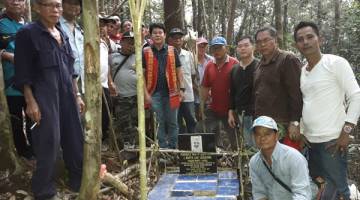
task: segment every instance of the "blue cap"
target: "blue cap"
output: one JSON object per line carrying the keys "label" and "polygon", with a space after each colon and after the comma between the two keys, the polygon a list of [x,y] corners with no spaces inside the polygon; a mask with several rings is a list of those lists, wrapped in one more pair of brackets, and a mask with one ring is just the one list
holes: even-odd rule
{"label": "blue cap", "polygon": [[227,45],[226,39],[224,37],[218,36],[216,37],[214,37],[211,41],[210,46],[217,45]]}
{"label": "blue cap", "polygon": [[275,121],[275,120],[270,117],[266,116],[261,116],[254,120],[252,127],[252,129],[253,131],[255,127],[263,127],[271,129],[278,131],[278,127],[276,122]]}

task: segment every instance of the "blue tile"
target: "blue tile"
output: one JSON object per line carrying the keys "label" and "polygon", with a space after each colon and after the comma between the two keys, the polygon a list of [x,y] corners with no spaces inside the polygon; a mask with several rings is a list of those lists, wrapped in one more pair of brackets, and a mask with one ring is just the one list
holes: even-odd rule
{"label": "blue tile", "polygon": [[239,188],[227,187],[218,187],[217,191],[217,195],[230,196],[238,196],[239,194]]}
{"label": "blue tile", "polygon": [[232,179],[236,179],[238,178],[237,173],[236,171],[221,171],[223,172],[219,172],[218,175],[219,179],[223,179],[225,178]]}
{"label": "blue tile", "polygon": [[179,175],[177,179],[177,181],[196,181],[198,176],[196,175]]}
{"label": "blue tile", "polygon": [[239,180],[237,179],[219,179],[218,182],[218,186],[221,187],[234,187],[239,188]]}
{"label": "blue tile", "polygon": [[197,179],[199,181],[214,181],[216,182],[218,178],[218,175],[217,174],[213,174],[211,175],[199,175]]}
{"label": "blue tile", "polygon": [[217,183],[215,182],[178,182],[174,185],[173,190],[213,190],[215,189],[216,191]]}

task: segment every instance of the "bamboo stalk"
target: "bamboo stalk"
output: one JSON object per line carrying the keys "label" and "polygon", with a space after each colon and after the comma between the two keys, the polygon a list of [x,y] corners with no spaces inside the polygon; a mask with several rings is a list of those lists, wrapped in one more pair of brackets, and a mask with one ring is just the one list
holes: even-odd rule
{"label": "bamboo stalk", "polygon": [[146,154],[145,147],[146,149],[145,134],[145,121],[144,98],[144,84],[142,64],[142,49],[141,30],[142,20],[145,8],[147,4],[147,0],[129,0],[129,6],[132,19],[134,27],[135,43],[135,60],[137,80],[137,92],[138,114],[139,143],[140,151],[139,159],[140,165],[140,199],[143,200],[147,199],[147,195],[148,189],[147,190],[146,161]]}

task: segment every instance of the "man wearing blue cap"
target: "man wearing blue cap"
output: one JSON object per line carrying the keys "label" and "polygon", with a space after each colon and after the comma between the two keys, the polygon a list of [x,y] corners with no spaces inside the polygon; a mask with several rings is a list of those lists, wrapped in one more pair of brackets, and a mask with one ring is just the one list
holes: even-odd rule
{"label": "man wearing blue cap", "polygon": [[254,200],[266,200],[270,199],[293,200],[310,200],[311,198],[310,179],[306,160],[303,155],[293,148],[285,145],[278,142],[279,136],[277,123],[272,118],[265,116],[261,116],[254,120],[252,128],[256,144],[260,151],[253,156],[250,161],[250,174],[252,186],[252,194]]}
{"label": "man wearing blue cap", "polygon": [[[210,50],[213,55],[214,59],[208,63],[205,69],[204,75],[202,83],[201,94],[203,102],[205,102],[209,99],[211,91],[211,101],[209,105],[209,109],[206,111],[205,116],[206,116],[205,123],[207,127],[207,131],[212,132],[217,132],[216,140],[217,146],[223,149],[227,150],[232,149],[236,149],[236,141],[235,137],[227,123],[227,117],[230,104],[230,96],[229,92],[230,88],[230,73],[234,65],[239,63],[237,59],[229,56],[227,53],[226,45],[227,45],[226,39],[220,36],[213,38],[210,44]],[[219,130],[215,131],[219,123],[219,120],[225,128],[223,131]],[[224,134],[223,136],[219,133],[221,132]],[[226,140],[230,140],[227,143]]]}

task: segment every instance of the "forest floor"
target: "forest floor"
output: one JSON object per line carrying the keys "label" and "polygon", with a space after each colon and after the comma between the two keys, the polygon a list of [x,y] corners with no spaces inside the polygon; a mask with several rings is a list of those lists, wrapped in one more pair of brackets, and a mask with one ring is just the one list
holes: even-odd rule
{"label": "forest floor", "polygon": [[[31,167],[27,167],[27,170],[22,174],[18,176],[11,176],[9,171],[0,171],[0,200],[14,200],[21,199],[29,200],[33,199],[31,192],[31,180],[32,171]],[[348,164],[348,177],[351,183],[355,183],[358,187],[360,183],[360,136],[358,133],[352,142],[349,149]],[[107,165],[107,171],[114,175],[118,174],[126,168],[138,164],[137,160],[118,162],[119,158],[111,151],[104,151],[102,154],[103,163]],[[65,185],[66,176],[63,168],[63,164],[59,162],[58,179],[57,177],[58,196],[64,200],[71,200],[76,198],[77,194],[71,192]],[[121,177],[121,180],[135,192],[134,199],[138,199],[139,191],[139,178],[137,169],[135,166],[134,170]],[[101,187],[101,192],[99,195],[99,199],[104,200],[124,200],[128,199],[117,191],[111,186],[103,183]],[[156,184],[157,180],[156,172],[153,167],[150,171],[148,181],[148,186],[150,190]],[[0,167],[5,162],[1,161]]]}

